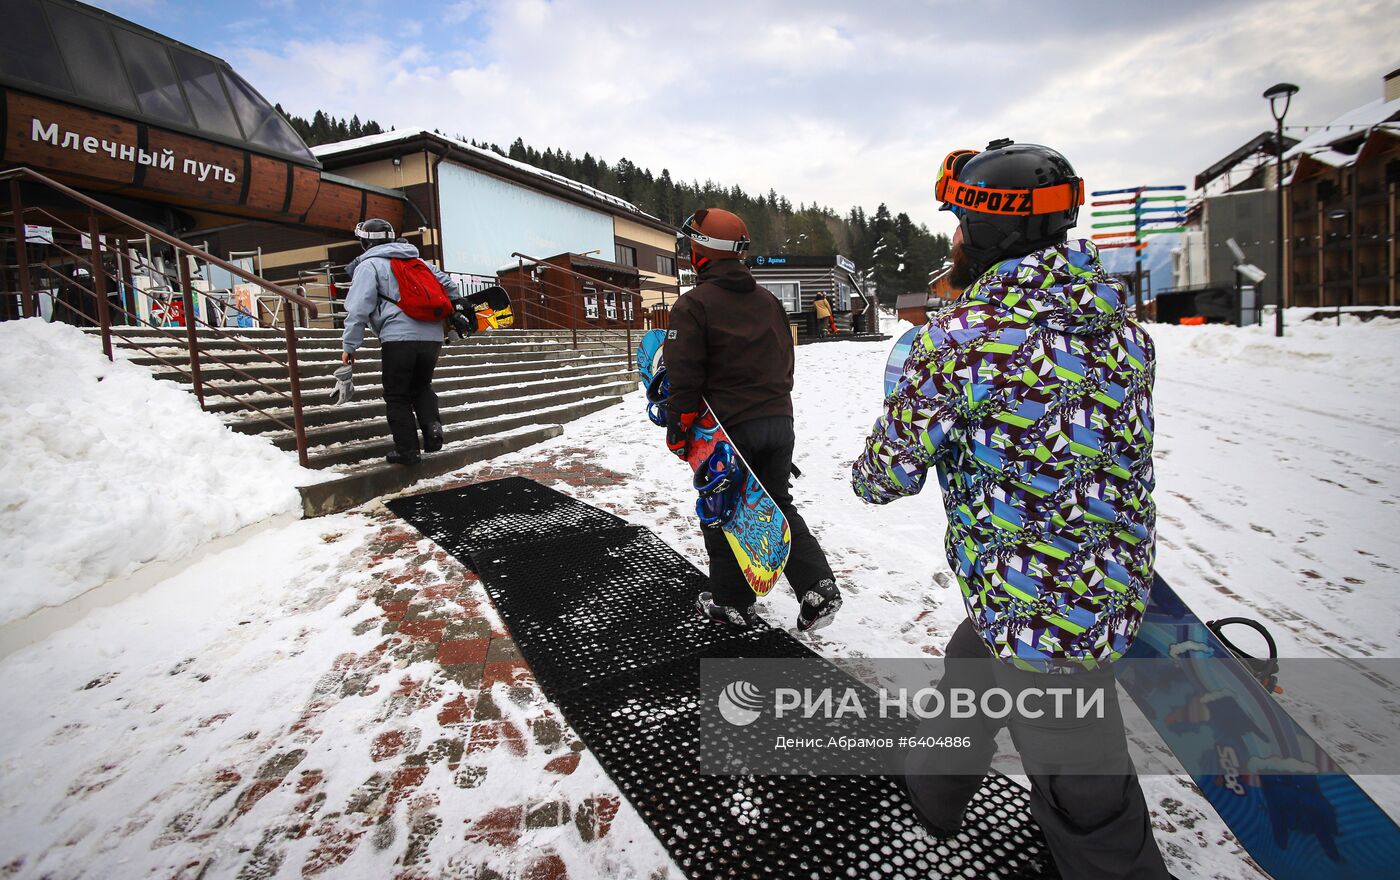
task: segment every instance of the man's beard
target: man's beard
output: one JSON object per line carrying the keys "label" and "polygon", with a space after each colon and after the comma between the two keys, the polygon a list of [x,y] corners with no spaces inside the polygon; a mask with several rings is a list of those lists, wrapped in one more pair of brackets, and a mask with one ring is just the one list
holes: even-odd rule
{"label": "man's beard", "polygon": [[970,261],[960,241],[953,248],[951,254],[951,265],[948,276],[949,281],[952,286],[958,288],[966,288],[978,280],[973,276]]}

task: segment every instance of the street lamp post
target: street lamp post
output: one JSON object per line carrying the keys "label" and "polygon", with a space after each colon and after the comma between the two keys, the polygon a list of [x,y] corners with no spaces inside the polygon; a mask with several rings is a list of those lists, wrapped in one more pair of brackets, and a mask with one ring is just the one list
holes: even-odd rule
{"label": "street lamp post", "polygon": [[[1284,216],[1285,204],[1283,174],[1283,122],[1290,105],[1292,96],[1299,91],[1299,87],[1289,83],[1278,83],[1265,91],[1262,96],[1270,101],[1270,112],[1276,123],[1276,151],[1277,227],[1276,246],[1277,250],[1276,273],[1277,298],[1276,315],[1276,337],[1284,336],[1284,319],[1283,315],[1285,283],[1284,249],[1285,245],[1284,228]],[[1280,110],[1279,101],[1283,104]]]}

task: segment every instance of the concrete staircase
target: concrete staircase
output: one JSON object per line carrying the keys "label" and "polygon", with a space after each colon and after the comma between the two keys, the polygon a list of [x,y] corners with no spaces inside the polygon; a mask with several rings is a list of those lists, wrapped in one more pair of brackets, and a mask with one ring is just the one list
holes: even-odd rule
{"label": "concrete staircase", "polygon": [[[337,512],[419,481],[558,436],[564,423],[614,404],[637,387],[638,374],[629,368],[625,335],[579,331],[576,346],[569,331],[496,330],[444,345],[435,377],[447,442],[443,450],[410,467],[386,464],[384,457],[393,447],[384,418],[378,341],[371,338],[356,354],[354,401],[338,407],[329,403],[334,371],[340,364],[340,331],[314,328],[298,331],[298,363],[310,468],[336,471],[338,478],[300,488],[306,517]],[[200,332],[201,371],[206,409],[219,415],[235,431],[260,436],[295,455],[296,435],[268,417],[292,422],[285,369],[229,339]],[[187,368],[187,350],[156,330],[120,328],[130,342],[114,339],[132,362],[148,367],[156,377],[189,385],[191,377],[163,362]],[[285,337],[280,329],[231,330],[238,338],[282,361],[286,357]],[[267,415],[250,410],[240,400],[261,408]],[[235,374],[232,365],[259,381]]]}

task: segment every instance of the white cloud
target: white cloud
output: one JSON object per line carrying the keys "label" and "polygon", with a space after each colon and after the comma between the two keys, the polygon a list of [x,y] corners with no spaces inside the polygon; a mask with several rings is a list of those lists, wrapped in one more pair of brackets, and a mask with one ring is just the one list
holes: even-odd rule
{"label": "white cloud", "polygon": [[931,192],[938,162],[947,151],[1004,136],[1060,147],[1094,187],[1150,182],[1189,183],[1194,174],[1272,123],[1261,90],[1281,78],[1302,85],[1289,121],[1319,123],[1380,94],[1380,76],[1397,65],[1394,47],[1400,44],[1400,1],[1386,0],[1342,4],[1309,0],[1223,5],[1200,1],[1166,4],[1019,3],[941,4],[770,2],[723,10],[617,0],[470,1],[451,5],[440,23],[427,22],[426,37],[396,42],[375,35],[280,43],[266,38],[226,54],[266,95],[302,115],[320,109],[401,126],[419,124],[505,145],[517,136],[542,149],[548,145],[616,160],[621,156],[680,178],[735,183],[754,193],[774,188],[796,202],[817,201],[843,211],[855,203],[871,209],[880,201],[945,230]]}

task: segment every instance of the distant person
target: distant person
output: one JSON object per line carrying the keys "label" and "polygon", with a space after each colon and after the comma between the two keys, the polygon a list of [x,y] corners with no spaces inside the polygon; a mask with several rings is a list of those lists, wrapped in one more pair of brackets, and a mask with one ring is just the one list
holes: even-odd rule
{"label": "distant person", "polygon": [[[831,304],[824,293],[817,293],[813,303],[820,335],[837,335],[838,331],[834,318]],[[825,321],[825,327],[821,326]]]}
{"label": "distant person", "polygon": [[960,727],[972,742],[956,773],[938,771],[948,758],[924,750],[911,755],[905,782],[917,814],[936,835],[954,834],[996,751],[995,734],[1008,723],[1031,782],[1031,808],[1063,878],[1168,879],[1144,797],[1126,746],[1111,673],[1101,666],[1125,653],[1137,634],[1153,578],[1155,545],[1152,390],[1155,365],[1153,342],[1131,315],[1123,283],[1107,275],[1092,241],[1066,239],[1083,201],[1083,183],[1063,156],[1048,147],[997,140],[984,151],[959,150],[946,158],[935,193],[958,218],[950,279],[955,286],[971,285],[957,302],[938,311],[917,335],[902,374],[852,469],[852,489],[867,503],[884,504],[919,492],[936,468],[947,514],[946,559],[957,579],[968,616],[953,633],[945,651],[947,660],[975,660],[946,668],[939,691],[1105,686],[1107,709],[1102,719],[976,717]]}
{"label": "distant person", "polygon": [[[707,401],[737,449],[789,522],[791,538],[790,554],[784,572],[799,601],[798,631],[810,631],[829,624],[842,604],[841,595],[824,553],[795,507],[789,488],[795,439],[792,401],[794,350],[786,310],[769,290],[758,286],[741,257],[750,244],[746,226],[739,216],[722,209],[701,209],[685,221],[677,237],[677,261],[691,263],[698,279],[695,287],[677,299],[670,312],[664,359],[670,386],[667,408],[667,444],[673,453],[685,459],[689,448],[689,432]],[[755,597],[721,529],[702,530],[709,559],[709,589],[696,597],[699,616],[717,624],[745,628],[756,622]]]}
{"label": "distant person", "polygon": [[[444,321],[452,312],[450,301],[459,297],[459,286],[447,274],[421,260],[417,246],[397,238],[391,224],[384,219],[369,219],[355,226],[355,236],[365,250],[346,267],[353,280],[346,297],[342,363],[353,364],[355,351],[362,345],[365,326],[369,326],[380,340],[382,383],[388,421],[395,447],[385,458],[391,464],[412,465],[421,460],[419,435],[422,431],[421,452],[434,453],[443,447],[444,437],[437,397],[432,388],[433,373],[444,338]],[[401,299],[401,282],[405,282],[412,296]]]}

